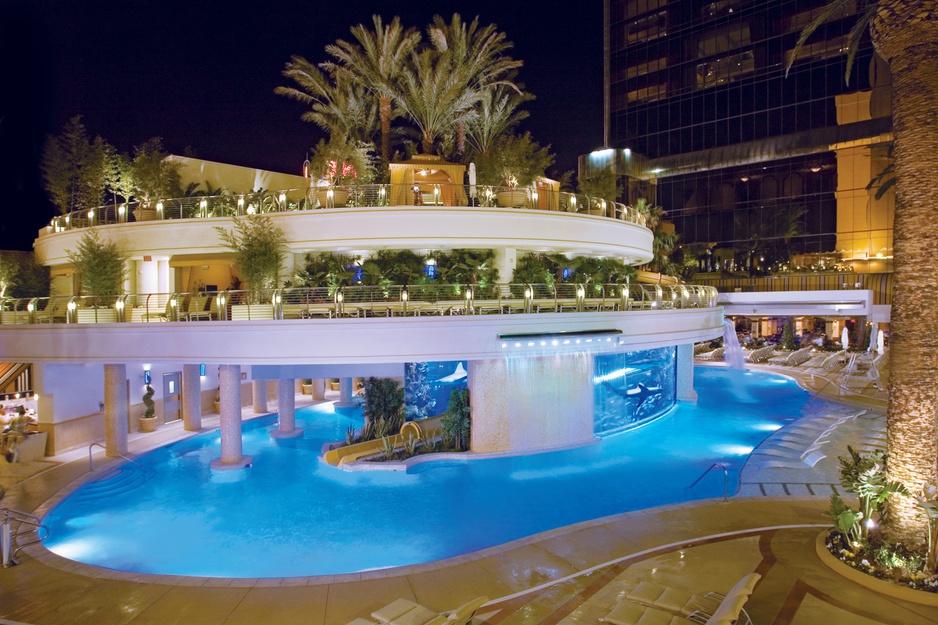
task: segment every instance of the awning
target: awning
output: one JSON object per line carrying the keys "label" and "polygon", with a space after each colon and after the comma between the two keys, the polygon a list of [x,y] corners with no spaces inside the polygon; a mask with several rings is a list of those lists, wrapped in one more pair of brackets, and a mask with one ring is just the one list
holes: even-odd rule
{"label": "awning", "polygon": [[233,264],[235,261],[234,253],[230,252],[222,253],[189,254],[175,255],[170,258],[169,267],[188,267],[215,264]]}

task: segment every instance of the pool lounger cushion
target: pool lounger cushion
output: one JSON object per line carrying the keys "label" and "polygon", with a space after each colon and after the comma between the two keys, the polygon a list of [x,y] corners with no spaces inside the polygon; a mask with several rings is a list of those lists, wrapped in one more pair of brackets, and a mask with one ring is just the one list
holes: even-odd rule
{"label": "pool lounger cushion", "polygon": [[631,591],[627,593],[626,598],[632,602],[661,609],[677,614],[688,616],[696,612],[711,615],[720,603],[720,599],[712,595],[694,594],[678,589],[649,582],[641,582]]}

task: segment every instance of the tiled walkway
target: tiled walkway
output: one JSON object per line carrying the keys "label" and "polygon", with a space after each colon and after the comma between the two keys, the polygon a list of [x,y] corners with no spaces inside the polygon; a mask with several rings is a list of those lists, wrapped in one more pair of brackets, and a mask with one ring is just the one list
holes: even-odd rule
{"label": "tiled walkway", "polygon": [[[743,469],[741,494],[727,502],[705,501],[625,514],[571,526],[467,556],[413,567],[336,577],[239,580],[132,575],[76,564],[34,547],[17,567],[0,571],[0,619],[35,624],[275,624],[342,625],[403,596],[442,612],[478,595],[486,595],[493,600],[478,613],[475,624],[529,625],[596,623],[615,605],[618,596],[642,580],[652,580],[693,591],[726,590],[745,573],[756,571],[764,576],[746,607],[756,624],[828,625],[877,623],[898,624],[938,623],[938,609],[878,595],[833,573],[815,555],[814,542],[826,520],[821,515],[836,479],[836,455],[842,454],[847,441],[861,442],[879,427],[882,413],[874,395],[849,398],[859,407],[838,407],[833,414],[811,415],[820,433],[836,423],[813,466],[764,466],[754,462]],[[88,476],[87,451],[74,457],[55,458],[61,463],[11,488],[2,505],[41,513],[55,494]],[[152,436],[136,437],[131,446],[135,453],[179,436],[180,430],[166,426]],[[806,380],[805,386],[823,393],[832,391],[822,379]],[[787,432],[781,429],[766,444]],[[247,550],[244,557],[263,557]]]}

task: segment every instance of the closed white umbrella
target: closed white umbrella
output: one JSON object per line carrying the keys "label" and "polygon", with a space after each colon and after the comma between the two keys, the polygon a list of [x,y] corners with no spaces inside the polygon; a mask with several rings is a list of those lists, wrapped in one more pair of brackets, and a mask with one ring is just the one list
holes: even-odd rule
{"label": "closed white umbrella", "polygon": [[842,331],[841,337],[841,341],[843,350],[847,351],[849,344],[849,335],[847,327],[844,327]]}
{"label": "closed white umbrella", "polygon": [[874,322],[871,327],[870,338],[868,349],[869,353],[870,352],[876,351],[877,347],[878,333],[878,323]]}
{"label": "closed white umbrella", "polygon": [[469,171],[468,175],[470,188],[470,196],[475,198],[476,190],[476,167],[473,161],[469,165]]}
{"label": "closed white umbrella", "polygon": [[879,329],[877,339],[877,348],[880,353],[884,353],[884,331]]}

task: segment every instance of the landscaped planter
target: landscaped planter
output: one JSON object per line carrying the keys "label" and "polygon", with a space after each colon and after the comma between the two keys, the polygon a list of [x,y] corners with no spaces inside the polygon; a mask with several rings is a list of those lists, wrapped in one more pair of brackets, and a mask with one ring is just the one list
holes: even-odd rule
{"label": "landscaped planter", "polygon": [[321,206],[326,208],[333,207],[342,207],[346,205],[349,193],[348,190],[336,188],[331,190],[333,193],[331,204],[328,196],[329,189],[318,189],[316,192],[317,198]]}
{"label": "landscaped planter", "polygon": [[526,207],[528,203],[528,199],[527,192],[523,190],[500,191],[496,195],[499,207]]}
{"label": "landscaped planter", "polygon": [[938,594],[914,589],[873,577],[852,567],[831,554],[826,545],[826,540],[831,531],[827,528],[816,537],[816,552],[821,561],[829,568],[836,573],[868,589],[883,595],[907,601],[925,605],[938,607]]}

